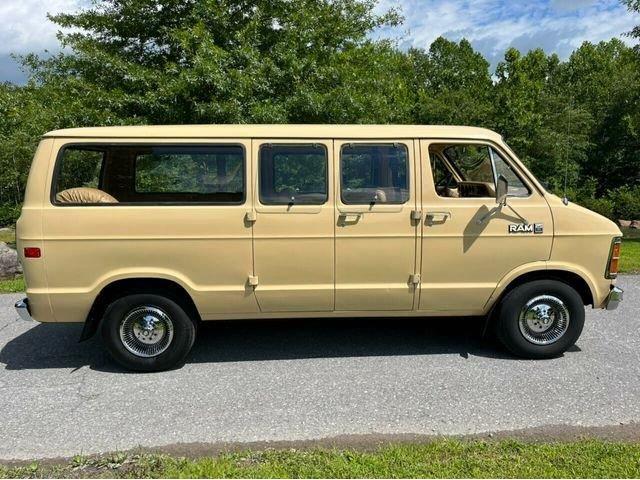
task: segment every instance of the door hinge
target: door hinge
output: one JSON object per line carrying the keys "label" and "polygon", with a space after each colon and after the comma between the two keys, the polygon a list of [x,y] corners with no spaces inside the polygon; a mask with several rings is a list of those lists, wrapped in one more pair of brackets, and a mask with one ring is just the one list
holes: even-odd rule
{"label": "door hinge", "polygon": [[411,276],[411,280],[410,280],[413,285],[419,285],[421,282],[421,275],[419,274],[414,274],[412,275]]}
{"label": "door hinge", "polygon": [[254,287],[258,286],[259,282],[258,276],[249,275],[248,278],[248,282],[249,286]]}
{"label": "door hinge", "polygon": [[416,221],[420,221],[422,220],[423,212],[420,210],[412,210],[411,215],[411,220]]}
{"label": "door hinge", "polygon": [[257,219],[257,215],[255,211],[251,210],[246,212],[245,219],[248,222],[255,222]]}

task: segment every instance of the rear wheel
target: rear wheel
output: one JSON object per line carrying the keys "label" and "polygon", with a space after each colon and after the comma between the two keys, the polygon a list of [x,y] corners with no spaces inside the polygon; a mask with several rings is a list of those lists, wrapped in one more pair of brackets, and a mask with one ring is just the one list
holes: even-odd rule
{"label": "rear wheel", "polygon": [[556,357],[562,354],[577,341],[583,329],[585,313],[582,299],[578,292],[567,284],[554,280],[537,280],[519,286],[508,292],[498,308],[496,325],[498,337],[505,347],[518,356],[535,359]]}
{"label": "rear wheel", "polygon": [[115,360],[126,368],[139,371],[160,371],[174,367],[183,361],[193,346],[196,331],[194,322],[180,305],[171,299],[156,294],[137,294],[119,298],[108,307],[103,321],[102,332],[107,349]]}

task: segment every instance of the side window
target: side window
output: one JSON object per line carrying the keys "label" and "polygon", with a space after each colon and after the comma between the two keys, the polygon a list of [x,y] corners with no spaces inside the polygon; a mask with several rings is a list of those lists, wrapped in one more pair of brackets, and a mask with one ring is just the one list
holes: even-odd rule
{"label": "side window", "polygon": [[146,194],[192,194],[210,196],[216,195],[223,196],[237,196],[238,200],[242,199],[243,183],[243,152],[241,147],[153,147],[147,151],[138,151],[135,158],[135,193]]}
{"label": "side window", "polygon": [[260,146],[259,157],[259,194],[260,202],[265,205],[322,205],[328,200],[328,181],[327,174],[328,156],[326,148],[321,145],[272,145],[268,144]]}
{"label": "side window", "polygon": [[502,174],[508,181],[508,195],[516,197],[525,197],[529,196],[531,192],[512,168],[503,158],[503,157],[494,150],[493,152],[496,171],[496,178]]}
{"label": "side window", "polygon": [[[495,198],[496,192],[496,180],[501,173],[509,181],[509,195],[527,197],[531,192],[515,171],[497,151],[488,145],[474,144],[455,144],[451,145],[433,145],[429,148],[432,161],[432,168],[437,194],[444,197],[465,198]],[[451,182],[447,180],[447,175],[443,176],[438,166],[433,163],[436,152],[440,152],[454,171],[449,173],[458,177],[459,181]]]}
{"label": "side window", "polygon": [[494,183],[494,179],[492,169],[490,148],[485,145],[454,145],[445,149],[444,152],[449,161],[457,168],[462,177],[465,181]]}
{"label": "side window", "polygon": [[61,165],[57,175],[57,192],[74,188],[92,188],[96,189],[100,188],[101,174],[104,163],[105,152],[103,150],[90,147],[78,146],[64,149],[61,155]]}
{"label": "side window", "polygon": [[243,147],[234,145],[139,145],[112,144],[108,145],[74,146],[65,147],[58,161],[53,191],[55,204],[65,205],[128,204],[180,204],[184,203],[239,204],[244,201],[245,183],[245,156]]}
{"label": "side window", "polygon": [[341,196],[343,204],[402,204],[407,202],[409,198],[409,180],[408,151],[406,146],[402,144],[375,145],[357,144],[344,145],[341,152]]}

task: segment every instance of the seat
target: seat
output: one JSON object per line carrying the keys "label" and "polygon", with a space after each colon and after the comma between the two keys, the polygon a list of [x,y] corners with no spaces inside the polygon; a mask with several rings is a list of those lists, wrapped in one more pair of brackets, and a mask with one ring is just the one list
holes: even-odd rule
{"label": "seat", "polygon": [[118,200],[109,194],[101,190],[87,187],[78,187],[64,190],[56,194],[56,202],[60,204],[101,204],[105,203],[109,204],[118,203]]}

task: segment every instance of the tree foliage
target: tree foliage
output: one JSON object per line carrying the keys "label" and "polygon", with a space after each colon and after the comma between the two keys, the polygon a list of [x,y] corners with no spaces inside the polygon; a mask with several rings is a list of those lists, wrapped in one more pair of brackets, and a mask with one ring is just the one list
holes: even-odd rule
{"label": "tree foliage", "polygon": [[[575,196],[606,199],[597,205],[605,214],[616,215],[611,202],[626,202],[640,182],[640,53],[616,39],[596,44],[584,43],[565,62],[539,49],[524,53],[509,48],[495,71],[467,39],[455,42],[440,37],[427,49],[403,50],[389,40],[373,40],[371,33],[380,27],[400,24],[402,20],[394,10],[378,14],[377,0],[94,0],[89,8],[50,17],[60,28],[61,53],[45,58],[29,55],[21,59],[31,78],[25,86],[0,85],[0,224],[14,217],[22,198],[30,160],[41,134],[51,129],[78,126],[128,124],[241,123],[340,123],[465,124],[495,128],[537,175],[557,191],[566,183]],[[640,0],[623,0],[631,12],[640,12]],[[638,26],[629,34],[640,40]]]}

